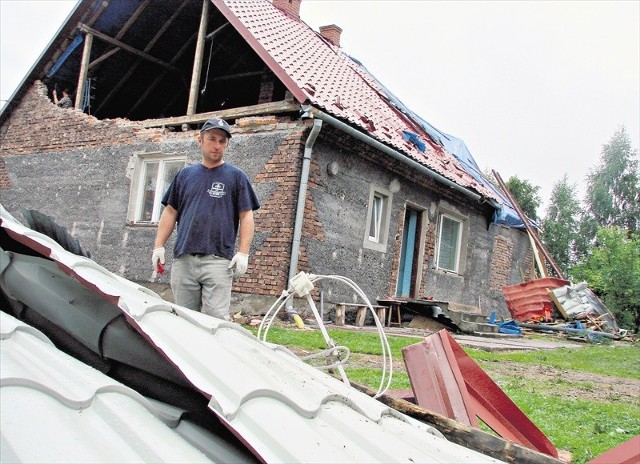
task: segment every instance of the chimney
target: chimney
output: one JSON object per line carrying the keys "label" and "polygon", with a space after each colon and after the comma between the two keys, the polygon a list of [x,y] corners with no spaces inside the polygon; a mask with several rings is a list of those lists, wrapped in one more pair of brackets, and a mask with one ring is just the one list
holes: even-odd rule
{"label": "chimney", "polygon": [[319,29],[320,33],[323,37],[334,45],[340,48],[340,38],[342,29],[336,25],[332,24],[333,25],[321,26]]}
{"label": "chimney", "polygon": [[300,5],[302,0],[272,0],[272,5],[296,19],[300,19]]}

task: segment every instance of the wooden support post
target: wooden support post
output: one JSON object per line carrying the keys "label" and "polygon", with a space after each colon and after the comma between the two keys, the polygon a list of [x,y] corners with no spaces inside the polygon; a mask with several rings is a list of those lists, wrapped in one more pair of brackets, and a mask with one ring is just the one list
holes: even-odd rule
{"label": "wooden support post", "polygon": [[210,0],[203,0],[202,12],[195,53],[189,96],[188,105],[186,113],[188,115],[194,114],[196,109],[198,96],[198,90],[200,83],[200,77],[202,66],[202,61],[206,36],[208,17],[208,12]]}
{"label": "wooden support post", "polygon": [[358,327],[363,327],[366,316],[366,314],[367,306],[362,305],[357,307],[356,317],[355,321],[355,325]]}
{"label": "wooden support post", "polygon": [[76,110],[81,109],[84,102],[84,89],[87,78],[88,72],[93,38],[93,34],[89,33],[85,33],[85,40],[78,81],[75,98],[75,102],[74,107]]}
{"label": "wooden support post", "polygon": [[382,327],[386,327],[386,307],[384,306],[376,306],[376,313]]}
{"label": "wooden support post", "polygon": [[343,304],[336,304],[335,307],[335,324],[338,326],[343,326],[345,323],[345,316],[346,306]]}

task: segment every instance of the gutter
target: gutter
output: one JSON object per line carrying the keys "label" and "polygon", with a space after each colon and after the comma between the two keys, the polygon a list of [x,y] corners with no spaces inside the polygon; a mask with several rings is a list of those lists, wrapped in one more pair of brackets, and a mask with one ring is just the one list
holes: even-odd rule
{"label": "gutter", "polygon": [[304,112],[303,117],[312,117],[322,120],[375,148],[389,155],[413,169],[432,178],[438,182],[447,186],[480,203],[488,202],[492,206],[498,210],[499,204],[495,201],[487,198],[468,189],[450,180],[399,152],[337,119],[311,106],[307,105],[303,107]]}
{"label": "gutter", "polygon": [[302,228],[304,217],[304,211],[308,186],[308,181],[313,147],[322,126],[323,121],[320,119],[315,119],[312,128],[305,144],[300,182],[294,226],[289,273],[289,282],[297,274],[297,270],[299,259],[299,252],[302,233]]}

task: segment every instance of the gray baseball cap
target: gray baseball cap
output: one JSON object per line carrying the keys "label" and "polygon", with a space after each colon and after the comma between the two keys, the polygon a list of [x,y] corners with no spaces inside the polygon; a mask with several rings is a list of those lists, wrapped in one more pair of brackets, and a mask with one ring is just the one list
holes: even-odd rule
{"label": "gray baseball cap", "polygon": [[229,124],[225,120],[217,118],[211,118],[205,122],[201,129],[200,128],[200,133],[213,129],[218,129],[222,130],[226,132],[229,138],[231,138],[231,134]]}

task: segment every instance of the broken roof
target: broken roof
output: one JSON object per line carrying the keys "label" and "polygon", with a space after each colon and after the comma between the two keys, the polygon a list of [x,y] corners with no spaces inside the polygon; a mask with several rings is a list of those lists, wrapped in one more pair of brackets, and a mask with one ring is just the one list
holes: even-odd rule
{"label": "broken roof", "polygon": [[[484,177],[462,141],[436,129],[412,111],[387,89],[362,65],[294,15],[287,14],[267,0],[212,0],[198,93],[197,112],[206,112],[257,104],[260,81],[268,71],[277,78],[273,97],[284,96],[284,90],[290,91],[299,104],[314,107],[376,140],[454,184],[477,194],[479,198],[489,201],[498,211],[494,219],[498,222],[515,225],[509,203]],[[185,114],[202,7],[200,3],[183,0],[109,2],[81,0],[21,85],[0,114],[0,125],[30,85],[39,78],[50,86],[76,87],[87,33],[93,37],[88,75],[91,79],[85,92],[92,96],[84,105],[85,111],[99,118],[126,117],[131,120],[145,120]]]}

